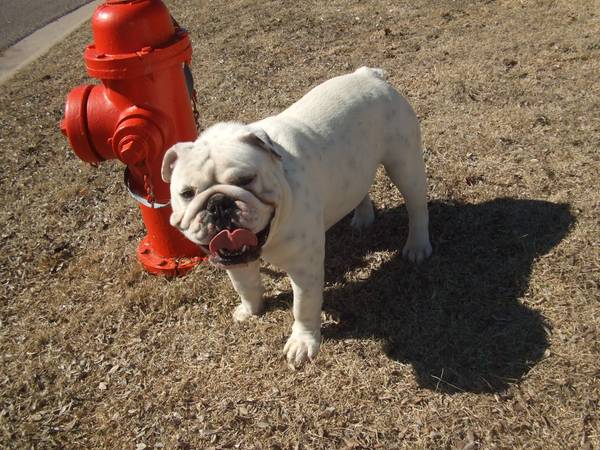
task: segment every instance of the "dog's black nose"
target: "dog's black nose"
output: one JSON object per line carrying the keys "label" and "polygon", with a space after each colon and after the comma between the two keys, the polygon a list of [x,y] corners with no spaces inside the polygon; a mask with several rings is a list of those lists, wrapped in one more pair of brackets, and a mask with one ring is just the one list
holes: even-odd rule
{"label": "dog's black nose", "polygon": [[220,193],[216,193],[209,198],[207,202],[206,209],[213,217],[215,224],[220,228],[231,228],[233,225],[233,215],[237,208],[234,201],[230,198]]}

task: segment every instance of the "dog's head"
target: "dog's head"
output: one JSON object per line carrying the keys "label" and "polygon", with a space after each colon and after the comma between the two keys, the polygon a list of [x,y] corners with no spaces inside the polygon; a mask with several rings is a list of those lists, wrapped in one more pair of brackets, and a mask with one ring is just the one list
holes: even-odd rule
{"label": "dog's head", "polygon": [[280,157],[269,137],[263,130],[235,123],[220,123],[209,128],[199,136],[195,142],[177,144],[167,151],[163,159],[162,172],[163,181],[170,183],[172,211],[171,224],[181,230],[188,239],[201,246],[210,255],[209,259],[218,266],[231,267],[258,259],[262,248],[268,237],[270,224],[280,200],[280,190],[278,173],[282,172]]}

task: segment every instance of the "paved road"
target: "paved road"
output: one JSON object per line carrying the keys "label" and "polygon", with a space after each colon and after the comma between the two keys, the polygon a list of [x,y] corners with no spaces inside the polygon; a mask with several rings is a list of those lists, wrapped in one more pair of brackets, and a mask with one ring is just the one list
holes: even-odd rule
{"label": "paved road", "polygon": [[83,5],[90,2],[92,0],[0,0],[0,53],[13,44],[33,32],[54,20]]}

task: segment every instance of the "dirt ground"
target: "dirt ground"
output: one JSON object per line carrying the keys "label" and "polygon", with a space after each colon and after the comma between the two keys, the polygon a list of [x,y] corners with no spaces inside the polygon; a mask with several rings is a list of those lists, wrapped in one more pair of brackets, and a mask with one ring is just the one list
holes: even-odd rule
{"label": "dirt ground", "polygon": [[347,219],[328,232],[322,350],[316,362],[294,373],[287,368],[280,354],[292,322],[290,283],[275,267],[264,268],[269,309],[261,318],[236,326],[229,317],[237,299],[223,271],[201,266],[187,277],[170,281],[145,274],[134,259],[135,248],[144,231],[138,211],[122,185],[122,166],[113,161],[92,169],[77,159],[58,130],[65,96],[72,87],[87,82],[81,52],[92,39],[87,29],[80,30],[0,88],[1,197],[0,228],[0,446],[7,448],[191,448],[352,449],[600,448],[600,154],[600,1],[340,1],[185,0],[168,2],[174,16],[189,29],[194,43],[194,66],[203,126],[222,120],[251,121],[283,109],[318,82],[366,64],[385,68],[393,84],[408,97],[421,119],[429,180],[433,257],[417,268],[398,257],[408,225],[401,197],[382,173],[371,190],[379,213],[373,229],[359,236],[351,234]]}

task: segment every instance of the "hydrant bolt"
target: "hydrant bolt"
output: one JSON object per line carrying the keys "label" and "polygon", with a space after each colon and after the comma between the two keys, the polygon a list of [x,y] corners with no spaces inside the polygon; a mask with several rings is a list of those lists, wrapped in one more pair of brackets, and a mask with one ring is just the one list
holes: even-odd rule
{"label": "hydrant bolt", "polygon": [[121,159],[125,164],[134,166],[144,161],[145,156],[147,152],[147,146],[145,143],[135,136],[128,136],[119,143],[119,152]]}

